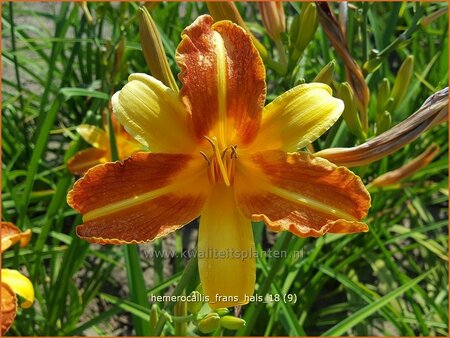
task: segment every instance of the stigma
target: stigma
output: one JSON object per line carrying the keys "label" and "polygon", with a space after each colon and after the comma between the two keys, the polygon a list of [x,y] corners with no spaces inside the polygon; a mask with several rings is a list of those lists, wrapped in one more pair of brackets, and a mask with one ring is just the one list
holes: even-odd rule
{"label": "stigma", "polygon": [[208,178],[212,184],[223,183],[228,187],[232,185],[234,180],[235,164],[237,158],[238,158],[236,149],[237,145],[229,146],[221,150],[218,145],[217,138],[215,137],[210,138],[206,136],[204,136],[207,141],[211,144],[212,148],[212,155],[210,156],[206,155],[206,153],[201,151],[200,153],[206,160],[208,164]]}

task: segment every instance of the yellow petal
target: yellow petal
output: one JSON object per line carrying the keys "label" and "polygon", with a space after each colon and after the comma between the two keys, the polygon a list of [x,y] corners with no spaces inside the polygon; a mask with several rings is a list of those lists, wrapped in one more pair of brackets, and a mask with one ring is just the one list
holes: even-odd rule
{"label": "yellow petal", "polygon": [[110,158],[109,151],[101,149],[92,148],[88,148],[78,152],[72,157],[71,157],[67,163],[67,167],[70,172],[75,175],[81,175],[91,168],[99,164],[106,163]]}
{"label": "yellow petal", "polygon": [[248,297],[253,296],[256,270],[254,241],[251,222],[240,213],[236,206],[233,194],[233,190],[222,185],[217,185],[214,189],[210,198],[201,214],[198,242],[198,254],[200,278],[204,293],[210,298],[210,306],[214,308],[229,307],[248,303]]}
{"label": "yellow petal", "polygon": [[5,222],[1,221],[1,251],[2,253],[16,243],[20,241],[20,247],[24,247],[29,243],[31,236],[31,230],[29,229],[23,232],[19,228],[13,224],[9,222]]}
{"label": "yellow petal", "polygon": [[107,150],[109,147],[109,139],[107,133],[103,130],[97,127],[92,125],[82,124],[77,127],[76,130],[84,140],[95,148],[100,149]]}
{"label": "yellow petal", "polygon": [[34,301],[34,289],[32,284],[30,280],[26,277],[16,270],[6,269],[1,269],[1,282],[9,286],[13,291],[15,293],[25,299],[25,301],[21,303],[21,307],[26,308],[31,307]]}
{"label": "yellow petal", "polygon": [[0,292],[1,296],[1,335],[5,334],[9,329],[14,321],[16,315],[17,309],[17,299],[14,293],[8,285],[1,283],[1,288]]}
{"label": "yellow petal", "polygon": [[129,82],[118,92],[112,98],[112,104],[114,113],[119,121],[134,138],[154,152],[174,153],[187,152],[192,151],[196,145],[193,134],[190,119],[176,93],[158,80],[146,74],[132,74],[129,78]]}
{"label": "yellow petal", "polygon": [[343,112],[344,106],[342,101],[333,97],[332,92],[330,87],[324,84],[318,83],[310,83],[297,86],[281,95],[265,107],[262,122],[258,136],[251,148],[256,150],[279,149],[290,152],[304,147],[315,140],[331,127],[337,120]]}

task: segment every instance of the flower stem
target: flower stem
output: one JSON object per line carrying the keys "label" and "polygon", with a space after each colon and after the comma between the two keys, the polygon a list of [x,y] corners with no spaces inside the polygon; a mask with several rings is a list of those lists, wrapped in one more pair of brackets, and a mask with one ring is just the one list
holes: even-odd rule
{"label": "flower stem", "polygon": [[280,63],[283,67],[287,67],[287,58],[284,46],[281,40],[279,39],[277,40],[275,40],[276,47],[278,51]]}
{"label": "flower stem", "polygon": [[264,61],[268,67],[269,67],[275,71],[278,75],[285,75],[287,71],[287,66],[282,64],[275,61],[269,57],[268,57],[264,59]]}
{"label": "flower stem", "polygon": [[[186,287],[191,279],[198,273],[198,261],[196,256],[195,256],[189,260],[178,284],[172,294],[172,296],[179,296],[183,291]],[[160,336],[164,328],[165,323],[167,319],[163,316],[161,316],[156,327],[155,332],[155,336]],[[169,302],[164,305],[164,310],[167,311],[171,310],[175,304],[174,302]]]}
{"label": "flower stem", "polygon": [[189,322],[195,319],[195,316],[192,314],[184,316],[178,316],[170,315],[168,312],[164,311],[164,316],[176,323],[184,323]]}

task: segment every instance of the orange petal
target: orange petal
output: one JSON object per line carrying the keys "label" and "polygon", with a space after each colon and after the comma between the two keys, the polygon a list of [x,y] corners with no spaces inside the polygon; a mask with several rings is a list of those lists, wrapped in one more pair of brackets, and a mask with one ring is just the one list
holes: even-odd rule
{"label": "orange petal", "polygon": [[224,144],[248,144],[254,139],[259,127],[263,105],[265,100],[265,71],[263,63],[248,34],[245,30],[229,21],[220,21],[214,24],[212,17],[204,14],[182,32],[182,39],[177,50],[176,59],[181,71],[179,77],[183,85],[180,96],[192,116],[195,132],[198,139],[204,141],[203,136],[216,136]]}
{"label": "orange petal", "polygon": [[338,167],[324,159],[314,157],[306,153],[287,153],[280,151],[264,151],[245,157],[241,155],[235,183],[238,203],[245,215],[256,221],[264,221],[271,230],[278,231],[287,230],[301,237],[318,237],[328,232],[333,233],[348,233],[369,231],[367,225],[360,222],[367,214],[370,204],[370,196],[360,178],[344,167]]}
{"label": "orange petal", "polygon": [[29,229],[23,232],[16,226],[10,222],[6,222],[2,221],[1,224],[1,251],[2,253],[16,243],[20,241],[20,247],[24,247],[29,243],[31,236],[31,230]]}
{"label": "orange petal", "polygon": [[108,160],[109,154],[108,156],[108,151],[100,149],[94,148],[88,148],[78,152],[71,158],[68,160],[67,167],[70,172],[75,175],[81,175],[91,168],[99,164],[106,163]]}
{"label": "orange petal", "polygon": [[14,321],[16,315],[17,309],[17,299],[14,293],[8,285],[1,283],[1,335],[5,334],[9,329]]}
{"label": "orange petal", "polygon": [[123,162],[107,163],[89,170],[83,178],[76,182],[73,188],[68,195],[68,204],[83,215],[84,224],[77,227],[77,235],[91,242],[107,244],[142,243],[165,235],[179,228],[199,216],[208,191],[209,185],[207,180],[206,163],[200,155],[195,161],[191,155],[173,154],[136,153]]}

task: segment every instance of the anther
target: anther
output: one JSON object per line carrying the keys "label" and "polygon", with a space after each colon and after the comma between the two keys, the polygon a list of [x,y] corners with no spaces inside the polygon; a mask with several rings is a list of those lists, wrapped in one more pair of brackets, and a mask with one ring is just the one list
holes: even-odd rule
{"label": "anther", "polygon": [[236,152],[237,145],[233,145],[235,146],[231,146],[231,158],[238,158],[237,151]]}
{"label": "anther", "polygon": [[203,137],[211,144],[214,149],[215,144],[216,143],[207,136],[205,134]]}
{"label": "anther", "polygon": [[209,166],[211,166],[211,162],[207,156],[203,151],[200,151],[200,153],[205,159],[208,163]]}
{"label": "anther", "polygon": [[228,151],[228,147],[222,152],[221,159],[223,160],[225,156],[227,151]]}

